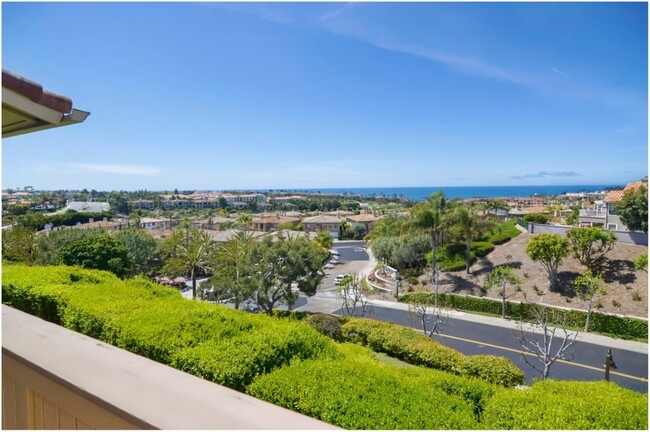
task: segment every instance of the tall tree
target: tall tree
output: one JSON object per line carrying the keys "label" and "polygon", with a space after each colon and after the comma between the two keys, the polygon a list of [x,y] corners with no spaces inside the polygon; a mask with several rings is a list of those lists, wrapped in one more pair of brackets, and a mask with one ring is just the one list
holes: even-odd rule
{"label": "tall tree", "polygon": [[[203,271],[207,272],[211,270],[212,256],[214,249],[212,238],[207,232],[196,229],[191,229],[187,235],[183,230],[174,231],[180,233],[174,235],[174,240],[169,242],[168,247],[172,246],[173,253],[166,262],[162,270],[163,273],[171,276],[181,276],[189,275],[192,281],[192,298],[196,298],[196,279],[198,271]],[[179,236],[184,241],[178,242]]]}
{"label": "tall tree", "polygon": [[615,211],[619,216],[621,220],[630,230],[648,232],[648,188],[645,186],[641,186],[633,190],[629,190],[625,192],[622,199],[614,205]]}
{"label": "tall tree", "polygon": [[474,203],[460,203],[454,207],[451,219],[463,232],[466,244],[466,273],[470,274],[471,256],[471,244],[473,239],[479,237],[485,232],[492,228],[495,224],[490,218],[479,215],[479,211],[482,211],[482,206]]}
{"label": "tall tree", "polygon": [[506,303],[506,299],[514,294],[507,295],[507,289],[508,285],[516,285],[521,283],[521,279],[516,275],[511,267],[503,266],[498,266],[493,269],[488,276],[486,283],[488,288],[495,287],[500,291],[499,293],[502,297],[502,318],[505,318]]}
{"label": "tall tree", "polygon": [[597,227],[575,227],[566,232],[569,240],[571,249],[573,256],[577,259],[588,269],[595,270],[595,266],[606,253],[613,248],[617,240],[616,236],[612,231]]}
{"label": "tall tree", "polygon": [[567,239],[557,234],[540,234],[533,237],[529,242],[526,248],[526,252],[531,259],[540,263],[547,273],[549,281],[549,289],[554,290],[557,279],[558,269],[562,261],[569,254],[569,243]]}
{"label": "tall tree", "polygon": [[120,277],[127,275],[130,271],[129,267],[128,252],[126,248],[117,240],[105,234],[99,236],[78,240],[63,247],[60,254],[63,264],[68,265],[77,265],[85,268],[110,271]]}
{"label": "tall tree", "polygon": [[593,301],[596,295],[599,294],[605,295],[607,291],[601,286],[602,282],[602,278],[598,274],[594,274],[591,270],[587,270],[584,274],[578,277],[574,281],[574,286],[576,293],[581,300],[588,302],[588,308],[584,331],[584,332],[588,332]]}
{"label": "tall tree", "polygon": [[2,232],[2,258],[10,261],[21,262],[31,265],[35,263],[36,259],[38,245],[35,231],[29,228],[17,226]]}
{"label": "tall tree", "polygon": [[[546,307],[539,304],[530,304],[530,310],[533,318],[532,325],[524,322],[519,322],[518,335],[523,350],[522,354],[525,362],[541,373],[543,379],[548,378],[551,366],[560,359],[569,361],[573,359],[578,332],[569,330],[569,312]],[[528,358],[527,353],[537,358],[541,364],[532,363]]]}
{"label": "tall tree", "polygon": [[212,284],[218,288],[223,292],[233,298],[235,309],[238,309],[242,301],[246,300],[250,293],[250,284],[247,279],[250,273],[250,267],[249,255],[253,243],[252,234],[245,231],[237,233],[228,243],[216,251],[214,263],[213,267],[214,271],[214,275],[211,279]]}
{"label": "tall tree", "polygon": [[310,296],[314,295],[322,277],[321,269],[325,255],[319,247],[304,238],[293,238],[285,239],[279,236],[275,238],[267,236],[253,247],[249,256],[253,270],[250,280],[254,287],[256,302],[268,315],[273,315],[273,309],[278,302],[282,301],[286,302],[291,310],[298,294],[292,291],[294,284],[298,290]]}
{"label": "tall tree", "polygon": [[[431,237],[432,263],[432,273],[431,280],[434,280],[436,265],[436,250],[443,242],[443,233],[448,223],[448,219],[445,214],[447,210],[447,201],[443,191],[439,191],[428,196],[426,202],[416,204],[411,211],[411,224],[418,228],[422,229],[429,233]],[[469,266],[467,270],[469,273]]]}
{"label": "tall tree", "polygon": [[123,230],[116,232],[113,236],[128,250],[128,259],[130,263],[130,276],[139,275],[144,275],[152,278],[163,265],[163,260],[161,246],[153,237],[143,230],[130,228],[132,229]]}

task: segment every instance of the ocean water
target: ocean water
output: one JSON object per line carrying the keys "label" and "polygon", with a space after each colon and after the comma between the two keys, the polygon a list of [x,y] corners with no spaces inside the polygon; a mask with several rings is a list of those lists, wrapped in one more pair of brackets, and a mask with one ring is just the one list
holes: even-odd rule
{"label": "ocean water", "polygon": [[[443,191],[448,198],[460,198],[464,199],[473,198],[525,197],[540,195],[556,195],[568,192],[597,192],[609,187],[625,185],[546,185],[542,186],[475,186],[441,187],[395,187],[373,188],[323,188],[283,190],[272,190],[277,193],[286,191],[324,193],[328,193],[360,195],[382,195],[403,197],[418,201],[423,200],[429,195],[439,190]],[[269,190],[259,190],[264,193]]]}

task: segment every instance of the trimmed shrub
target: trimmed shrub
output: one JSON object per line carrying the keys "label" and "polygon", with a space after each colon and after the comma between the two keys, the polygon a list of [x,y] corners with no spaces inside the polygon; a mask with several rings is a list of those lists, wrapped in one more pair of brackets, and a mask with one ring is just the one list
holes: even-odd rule
{"label": "trimmed shrub", "polygon": [[526,214],[523,218],[524,221],[529,223],[544,224],[548,223],[549,219],[549,218],[546,214],[540,213],[529,213],[531,214]]}
{"label": "trimmed shrub", "polygon": [[333,361],[313,360],[296,363],[259,378],[248,387],[247,392],[254,396],[346,429],[476,429],[478,425],[474,411],[474,404],[461,396],[447,393],[444,389],[429,385],[423,385],[426,380],[418,376],[412,377],[401,372],[405,368],[399,368],[382,365],[371,359],[347,358],[343,361]]}
{"label": "trimmed shrub", "polygon": [[303,323],[292,320],[282,320],[236,311],[220,305],[187,301],[176,291],[141,279],[122,281],[110,273],[71,267],[40,267],[8,266],[3,269],[2,295],[4,303],[132,352],[240,390],[257,376],[289,363],[294,359],[331,358],[338,356],[334,343]]}
{"label": "trimmed shrub", "polygon": [[333,339],[338,341],[342,339],[341,325],[339,322],[337,317],[325,314],[318,313],[310,316],[305,319],[305,322],[320,333]]}
{"label": "trimmed shrub", "polygon": [[[437,263],[439,264],[442,271],[457,271],[464,270],[466,266],[466,244],[455,243],[440,248],[436,254]],[[476,257],[481,257],[485,256],[494,250],[495,246],[489,242],[482,241],[478,242],[472,242],[470,252],[471,261],[474,261]],[[431,265],[431,251],[426,254],[427,265]]]}
{"label": "trimmed shrub", "polygon": [[487,403],[482,418],[483,422],[482,427],[488,429],[545,429],[623,430],[630,429],[648,430],[648,401],[647,394],[637,393],[606,382],[574,382],[545,380],[536,382],[533,386],[522,390],[510,389],[494,395]]}
{"label": "trimmed shrub", "polygon": [[489,242],[473,242],[471,246],[471,250],[476,257],[484,257],[495,249],[495,245]]}
{"label": "trimmed shrub", "polygon": [[482,240],[489,242],[495,245],[503,244],[509,241],[513,238],[517,236],[522,233],[516,227],[516,221],[507,221],[498,225],[498,227],[493,229],[488,233],[484,236]]}
{"label": "trimmed shrub", "polygon": [[382,352],[412,364],[424,366],[460,375],[478,377],[488,382],[505,386],[512,386],[523,383],[524,373],[507,359],[493,356],[466,356],[452,349],[430,339],[411,329],[393,324],[362,318],[353,318],[342,326],[343,335],[355,342],[367,346],[373,350]]}
{"label": "trimmed shrub", "polygon": [[[648,322],[642,319],[612,315],[592,311],[590,322],[590,331],[622,338],[630,338],[648,340]],[[443,305],[458,310],[480,312],[497,315],[501,315],[501,300],[482,298],[443,293],[438,295],[438,302]],[[517,303],[506,301],[506,314],[515,320],[532,321],[531,303]],[[584,328],[587,312],[580,310],[567,310],[548,307],[559,312],[568,314],[567,321],[574,327],[578,329]],[[407,303],[412,302],[434,305],[434,293],[413,293],[400,296],[399,302]]]}

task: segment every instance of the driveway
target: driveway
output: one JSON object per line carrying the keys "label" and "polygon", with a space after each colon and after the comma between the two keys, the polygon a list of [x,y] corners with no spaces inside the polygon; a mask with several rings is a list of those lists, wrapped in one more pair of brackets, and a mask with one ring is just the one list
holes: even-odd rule
{"label": "driveway", "polygon": [[322,281],[320,286],[319,291],[332,291],[335,287],[334,279],[337,275],[341,274],[345,275],[355,273],[366,274],[369,268],[374,266],[374,260],[371,255],[365,248],[365,241],[335,241],[332,248],[338,252],[338,260],[334,259],[330,261],[334,268],[324,268],[325,276]]}

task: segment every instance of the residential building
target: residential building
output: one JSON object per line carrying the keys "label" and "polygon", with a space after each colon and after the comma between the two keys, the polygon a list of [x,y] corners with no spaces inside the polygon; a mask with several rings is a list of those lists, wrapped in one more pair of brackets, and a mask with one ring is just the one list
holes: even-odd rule
{"label": "residential building", "polygon": [[297,224],[300,222],[300,218],[282,216],[275,214],[269,216],[265,216],[254,218],[252,221],[254,231],[255,230],[267,232],[275,231],[279,230],[281,224]]}
{"label": "residential building", "polygon": [[168,227],[169,220],[165,219],[147,218],[140,218],[140,228],[147,230],[164,230]]}
{"label": "residential building", "polygon": [[589,208],[579,209],[579,218],[578,222],[579,226],[584,227],[599,227],[605,226],[607,217],[607,205],[603,200],[599,200],[594,203],[593,207]]}
{"label": "residential building", "polygon": [[626,192],[635,190],[643,186],[647,188],[648,187],[647,176],[643,179],[636,182],[628,183],[623,190],[610,191],[603,200],[606,205],[605,226],[608,229],[619,231],[630,231],[617,214],[615,210],[615,204],[621,200]]}
{"label": "residential building", "polygon": [[382,218],[384,216],[376,216],[372,214],[366,213],[368,214],[363,214],[346,216],[346,220],[351,223],[359,223],[364,225],[366,229],[366,232],[370,232],[374,226],[375,222]]}
{"label": "residential building", "polygon": [[155,202],[152,200],[135,200],[130,202],[130,205],[132,208],[141,209],[153,210],[155,207]]}
{"label": "residential building", "polygon": [[341,221],[338,217],[327,215],[316,215],[318,216],[307,217],[302,220],[303,226],[303,230],[306,232],[317,232],[323,230],[329,232],[333,238],[338,238],[339,236]]}

